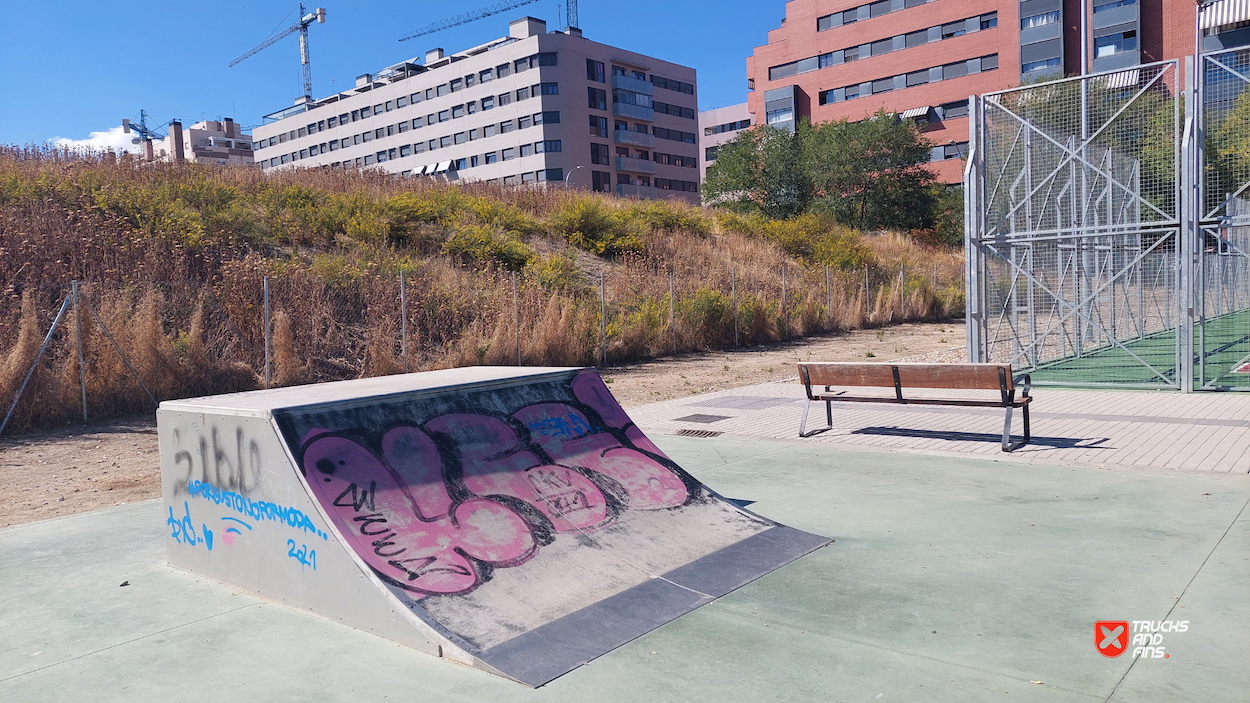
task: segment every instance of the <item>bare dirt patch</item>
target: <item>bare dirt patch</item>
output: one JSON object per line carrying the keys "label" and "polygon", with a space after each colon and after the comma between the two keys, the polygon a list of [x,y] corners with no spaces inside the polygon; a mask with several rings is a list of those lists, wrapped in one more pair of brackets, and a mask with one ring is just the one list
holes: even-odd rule
{"label": "bare dirt patch", "polygon": [[950,362],[963,360],[964,325],[961,321],[940,323],[911,323],[877,329],[858,330],[836,335],[806,338],[790,343],[735,350],[690,354],[632,365],[608,368],[603,373],[610,389],[623,406],[629,407],[696,394],[797,377],[796,364],[802,361],[885,361],[905,358],[910,361]]}
{"label": "bare dirt patch", "polygon": [[[160,496],[159,456],[154,418],[142,418],[0,439],[0,527],[89,511]],[[796,361],[907,360],[962,361],[963,323],[906,324],[733,351],[700,353],[606,369],[603,374],[619,401],[627,407],[701,393],[794,377]]]}
{"label": "bare dirt patch", "polygon": [[130,420],[0,439],[0,473],[5,479],[0,485],[0,527],[99,509],[119,504],[160,497],[159,454],[154,420]]}

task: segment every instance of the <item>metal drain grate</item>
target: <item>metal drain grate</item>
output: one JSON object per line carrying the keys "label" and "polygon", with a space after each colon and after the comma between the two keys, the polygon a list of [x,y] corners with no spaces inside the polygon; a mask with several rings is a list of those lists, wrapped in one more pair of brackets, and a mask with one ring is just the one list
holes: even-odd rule
{"label": "metal drain grate", "polygon": [[710,430],[686,429],[682,429],[675,433],[675,436],[705,438],[711,438],[720,436],[723,432]]}
{"label": "metal drain grate", "polygon": [[688,422],[708,424],[731,418],[729,416],[725,416],[705,414],[695,414],[674,419],[674,421],[681,422]]}

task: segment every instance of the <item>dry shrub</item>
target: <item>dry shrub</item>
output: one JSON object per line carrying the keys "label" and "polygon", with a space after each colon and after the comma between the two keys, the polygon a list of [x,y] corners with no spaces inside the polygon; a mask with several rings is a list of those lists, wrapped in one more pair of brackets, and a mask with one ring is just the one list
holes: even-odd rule
{"label": "dry shrub", "polygon": [[[816,216],[775,222],[668,201],[641,202],[588,193],[483,183],[451,185],[369,171],[295,170],[269,174],[246,168],[151,165],[55,150],[0,148],[0,280],[7,281],[0,307],[0,407],[11,398],[41,341],[40,320],[48,321],[75,278],[85,282],[87,295],[144,381],[158,400],[255,388],[264,364],[263,290],[269,279],[275,386],[400,372],[398,274],[405,271],[409,368],[419,370],[474,364],[516,364],[518,331],[523,364],[597,364],[605,350],[600,325],[606,326],[608,363],[653,357],[676,351],[729,348],[736,342],[749,345],[891,322],[944,318],[960,311],[962,254],[897,234],[863,235]],[[77,360],[71,323],[58,331],[19,411],[18,427],[71,422],[80,416]],[[151,411],[151,404],[97,323],[83,315],[89,411],[93,418]],[[871,310],[865,312],[864,262],[868,263]],[[514,308],[511,270],[517,271],[518,290]],[[607,304],[601,317],[600,275]]]}

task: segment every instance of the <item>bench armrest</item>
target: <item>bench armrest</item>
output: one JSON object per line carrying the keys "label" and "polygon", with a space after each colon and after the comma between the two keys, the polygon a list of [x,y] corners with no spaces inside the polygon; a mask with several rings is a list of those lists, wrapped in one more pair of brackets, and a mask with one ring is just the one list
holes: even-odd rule
{"label": "bench armrest", "polygon": [[1013,385],[1022,387],[1021,394],[1025,398],[1029,397],[1029,393],[1031,388],[1031,378],[1030,374],[1022,374],[1013,378]]}

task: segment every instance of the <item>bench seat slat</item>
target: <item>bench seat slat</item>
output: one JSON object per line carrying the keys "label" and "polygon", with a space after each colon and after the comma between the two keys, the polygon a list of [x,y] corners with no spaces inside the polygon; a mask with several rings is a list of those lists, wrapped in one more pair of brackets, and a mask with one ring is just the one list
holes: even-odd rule
{"label": "bench seat slat", "polygon": [[[850,396],[834,394],[813,393],[812,399],[819,401],[860,402],[877,403],[929,405],[942,405],[976,407],[1005,407],[1001,400],[934,399],[930,398],[921,399],[915,398],[908,398],[900,401],[893,397],[875,396]],[[1020,397],[1011,402],[1013,407],[1022,407],[1032,401],[1032,397]]]}
{"label": "bench seat slat", "polygon": [[994,390],[1000,390],[1000,369],[1006,374],[1006,391],[1014,390],[1010,364],[907,364],[836,362],[815,363],[800,364],[801,374],[805,368],[811,386],[824,386],[894,387],[893,368],[897,366],[901,388],[928,388]]}

